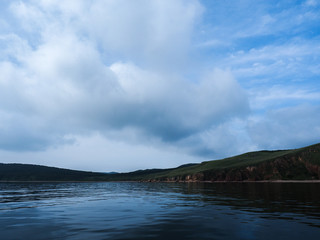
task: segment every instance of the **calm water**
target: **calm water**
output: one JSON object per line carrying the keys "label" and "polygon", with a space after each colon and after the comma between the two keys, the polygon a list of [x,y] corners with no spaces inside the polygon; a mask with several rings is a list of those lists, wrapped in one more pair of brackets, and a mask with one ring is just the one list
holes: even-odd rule
{"label": "calm water", "polygon": [[148,239],[269,239],[320,239],[320,184],[290,183],[217,183],[213,184],[179,183],[0,183],[0,239]]}

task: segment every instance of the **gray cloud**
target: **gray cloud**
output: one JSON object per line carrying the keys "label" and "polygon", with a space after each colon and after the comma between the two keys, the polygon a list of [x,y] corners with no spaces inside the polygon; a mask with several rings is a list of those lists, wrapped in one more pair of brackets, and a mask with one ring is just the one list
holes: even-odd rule
{"label": "gray cloud", "polygon": [[[55,1],[31,1],[6,1],[0,3],[0,156],[13,162],[23,157],[25,161],[41,163],[42,159],[48,159],[49,164],[70,167],[77,163],[79,168],[96,170],[103,166],[117,170],[126,165],[131,171],[142,166],[157,167],[175,166],[190,161],[198,161],[224,157],[252,150],[299,147],[319,141],[319,90],[316,85],[319,74],[317,33],[314,28],[319,20],[318,8],[310,1],[296,5],[280,4],[275,9],[273,3],[254,3],[234,1],[227,3],[221,1],[205,2],[210,8],[205,10],[198,0],[186,1],[182,0],[92,1],[70,0],[62,4]],[[98,167],[92,168],[89,159]]]}
{"label": "gray cloud", "polygon": [[[193,27],[202,10],[197,1],[186,2],[178,0],[169,5],[159,1],[144,1],[144,7],[138,8],[129,1],[124,6],[117,2],[94,2],[88,7],[86,2],[70,1],[65,6],[52,2],[12,3],[11,8],[21,25],[22,32],[15,32],[2,37],[5,41],[14,39],[14,44],[6,44],[0,69],[3,74],[0,78],[0,105],[1,125],[4,130],[0,137],[0,148],[13,151],[24,151],[45,150],[51,147],[75,142],[67,136],[89,135],[98,132],[108,138],[120,139],[126,141],[126,129],[134,129],[141,137],[136,138],[134,145],[141,142],[158,146],[172,144],[187,152],[203,154],[203,145],[207,140],[196,137],[202,132],[220,125],[231,118],[245,116],[249,111],[247,95],[228,70],[214,69],[201,74],[195,78],[188,78],[181,72],[167,71],[169,65],[179,64],[181,58],[185,58],[189,49]],[[198,149],[189,150],[189,138],[199,139]],[[41,36],[36,46],[32,46],[28,33]],[[161,67],[155,68],[145,63],[152,61]],[[129,13],[128,18],[121,17]]]}

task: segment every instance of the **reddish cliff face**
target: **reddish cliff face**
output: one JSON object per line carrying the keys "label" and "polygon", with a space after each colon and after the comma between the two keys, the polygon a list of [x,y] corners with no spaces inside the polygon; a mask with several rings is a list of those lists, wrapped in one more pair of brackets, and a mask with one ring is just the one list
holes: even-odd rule
{"label": "reddish cliff face", "polygon": [[156,180],[167,181],[188,181],[192,182],[197,181],[251,181],[274,180],[320,180],[320,168],[319,164],[320,150],[320,146],[316,145],[303,151],[286,155],[281,157],[259,163],[258,164],[235,168],[228,168],[214,169],[187,175],[163,178]]}

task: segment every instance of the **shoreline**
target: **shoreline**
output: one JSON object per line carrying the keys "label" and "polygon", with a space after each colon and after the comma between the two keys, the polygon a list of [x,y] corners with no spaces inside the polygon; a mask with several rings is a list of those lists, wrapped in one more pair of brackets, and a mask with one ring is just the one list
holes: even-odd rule
{"label": "shoreline", "polygon": [[0,180],[0,183],[110,183],[108,182],[117,183],[125,182],[150,183],[320,183],[320,180],[271,180],[251,181],[246,180],[242,181],[155,181],[149,180],[143,181],[139,180],[135,181],[134,180],[122,181],[75,181],[70,180],[66,181],[53,180],[48,181],[44,180],[30,181],[17,180],[19,181],[12,180],[14,181],[8,181]]}

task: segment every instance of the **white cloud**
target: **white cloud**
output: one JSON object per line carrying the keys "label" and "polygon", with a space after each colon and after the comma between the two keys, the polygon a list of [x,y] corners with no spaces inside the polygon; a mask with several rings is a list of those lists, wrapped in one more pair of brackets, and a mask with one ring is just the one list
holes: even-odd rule
{"label": "white cloud", "polygon": [[172,64],[176,64],[186,56],[189,46],[192,32],[198,17],[202,10],[200,5],[195,1],[191,1],[187,2],[178,0],[180,1],[140,1],[136,2],[130,1],[104,1],[98,2],[90,7],[89,13],[90,19],[85,23],[89,31],[103,46],[108,51],[115,51],[132,59],[137,60],[142,57],[149,61],[162,65],[169,61]]}
{"label": "white cloud", "polygon": [[284,79],[288,82],[303,81],[312,79],[319,75],[319,70],[316,63],[318,58],[318,52],[320,51],[318,41],[308,40],[302,41],[299,40],[279,45],[268,45],[261,48],[251,49],[248,51],[241,51],[232,54],[228,57],[220,61],[219,66],[223,67],[230,66],[233,70],[233,72],[239,79],[247,82],[252,81],[258,83],[264,81],[270,84],[278,84],[278,79]]}
{"label": "white cloud", "polygon": [[[290,141],[290,134],[268,145],[264,138],[283,126],[291,110],[296,113],[297,120],[291,127],[298,127],[303,123],[298,114],[305,114],[305,120],[316,129],[320,128],[311,119],[311,108],[319,102],[318,89],[312,88],[312,84],[299,89],[296,85],[286,86],[285,82],[308,81],[309,77],[315,80],[319,74],[318,61],[319,44],[316,38],[308,40],[300,37],[291,38],[287,41],[273,41],[271,37],[256,45],[251,43],[268,33],[274,37],[288,32],[293,26],[297,26],[296,34],[304,23],[314,24],[317,19],[315,11],[307,6],[288,26],[283,23],[298,9],[294,7],[287,11],[268,12],[268,3],[250,6],[257,9],[251,17],[246,16],[248,3],[233,1],[242,11],[229,18],[216,12],[213,16],[213,22],[201,22],[205,8],[197,1],[130,0],[86,1],[70,0],[62,4],[56,1],[27,1],[13,1],[0,19],[0,25],[6,28],[0,32],[0,127],[0,148],[12,151],[9,155],[2,150],[2,154],[13,159],[14,152],[23,151],[30,157],[43,158],[50,155],[65,159],[62,155],[78,157],[79,168],[86,165],[87,156],[95,153],[96,165],[116,166],[121,159],[131,156],[143,166],[152,166],[142,159],[157,155],[157,161],[178,163],[189,154],[214,158],[264,147],[276,147],[287,141],[295,146],[299,141]],[[317,139],[304,128],[300,127],[303,144]],[[248,122],[249,102],[254,112]],[[296,107],[302,103],[308,104],[305,110]],[[249,96],[237,80],[249,89]],[[93,149],[85,154],[87,145]],[[102,146],[115,151],[111,154]],[[289,112],[284,106],[293,106]],[[189,157],[198,161],[202,157]],[[99,156],[109,155],[108,160]],[[78,160],[71,160],[69,167]],[[263,80],[265,86],[257,86]],[[240,42],[249,40],[247,45]],[[219,16],[224,20],[219,24]]]}
{"label": "white cloud", "polygon": [[[272,1],[252,3],[248,1],[229,1],[227,4],[235,7],[227,7],[226,3],[215,1],[212,8],[209,9],[206,18],[210,19],[204,26],[205,31],[201,31],[199,39],[202,44],[208,46],[203,50],[203,55],[209,55],[202,64],[207,64],[208,61],[218,67],[225,68],[230,68],[243,86],[249,86],[255,83],[267,82],[270,84],[278,84],[279,80],[284,81],[306,81],[319,77],[319,41],[317,27],[319,24],[320,16],[318,7],[306,6],[305,2],[279,3],[275,4]],[[221,42],[226,43],[218,47],[214,44]],[[310,1],[311,6],[315,1]],[[226,19],[226,15],[231,16]]]}
{"label": "white cloud", "polygon": [[[7,140],[3,138],[0,142],[0,148],[10,150],[45,150],[57,145],[72,143],[72,139],[65,137],[69,135],[84,136],[97,132],[108,138],[118,141],[130,137],[129,144],[143,143],[154,148],[173,144],[188,153],[188,143],[182,140],[219,125],[230,118],[247,114],[248,110],[247,96],[229,71],[215,69],[192,79],[188,79],[179,71],[168,72],[166,67],[154,68],[140,62],[140,54],[146,62],[150,60],[160,61],[159,65],[178,63],[180,58],[186,57],[189,50],[193,28],[202,10],[200,4],[196,1],[184,2],[144,1],[137,5],[130,1],[118,1],[95,1],[91,3],[70,1],[66,5],[48,1],[34,2],[25,3],[13,3],[11,7],[27,32],[18,32],[1,37],[6,41],[13,39],[15,44],[7,44],[5,48],[7,57],[0,64],[3,74],[0,79],[2,101],[0,105],[2,119],[1,124],[6,133]],[[41,38],[31,47],[30,31]],[[17,62],[11,62],[11,58],[16,58]],[[40,19],[42,23],[34,23]]]}
{"label": "white cloud", "polygon": [[250,96],[250,103],[251,109],[255,110],[270,109],[270,108],[275,109],[283,107],[285,105],[290,105],[298,103],[311,103],[320,102],[320,96],[317,89],[309,89],[305,87],[296,88],[296,87],[280,85],[274,85],[274,86],[267,88],[266,87],[254,88],[249,91],[248,92]]}
{"label": "white cloud", "polygon": [[22,56],[24,56],[29,53],[31,49],[27,41],[18,36],[18,35],[12,33],[10,34],[6,34],[0,35],[0,47],[1,45],[0,52],[0,60],[3,61],[12,61],[16,62],[16,63],[20,61]]}
{"label": "white cloud", "polygon": [[196,47],[201,48],[214,48],[225,47],[230,46],[230,41],[228,44],[228,42],[216,39],[210,39],[212,40],[207,40],[196,45]]}
{"label": "white cloud", "polygon": [[157,168],[166,168],[175,167],[187,163],[199,162],[205,160],[204,158],[183,153],[181,149],[170,146],[155,146],[136,143],[134,144],[119,140],[115,141],[106,138],[96,133],[90,135],[84,136],[71,135],[66,137],[73,139],[73,144],[65,145],[43,151],[16,152],[12,152],[0,150],[1,159],[5,159],[5,162],[20,163],[30,163],[58,167],[82,170],[104,172],[117,171],[121,172],[134,171],[138,169]]}
{"label": "white cloud", "polygon": [[165,68],[176,69],[181,62],[184,62],[187,57],[192,37],[193,30],[199,19],[203,10],[202,6],[196,0],[192,1],[185,1],[181,0],[173,1],[165,1],[161,0],[149,1],[144,0],[132,1],[125,0],[115,1],[110,0],[108,1],[68,1],[63,4],[53,1],[32,1],[32,3],[16,3],[12,4],[12,8],[16,15],[23,21],[25,29],[32,31],[40,31],[40,34],[43,38],[50,37],[58,32],[63,33],[73,32],[77,34],[81,37],[91,39],[108,56],[106,60],[111,64],[115,57],[120,57],[125,60],[136,61],[158,68]]}
{"label": "white cloud", "polygon": [[276,149],[280,146],[283,148],[289,148],[306,146],[320,141],[320,124],[318,120],[320,117],[320,111],[319,106],[305,105],[299,105],[292,107],[269,111],[261,120],[261,117],[257,118],[252,118],[248,125],[249,133],[254,143],[256,143],[259,148]]}
{"label": "white cloud", "polygon": [[318,5],[320,3],[316,0],[308,0],[304,3],[308,6],[314,7]]}

